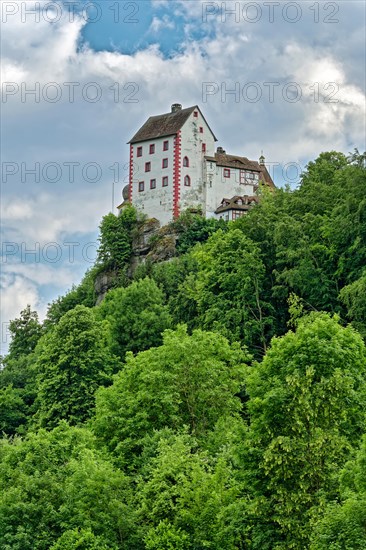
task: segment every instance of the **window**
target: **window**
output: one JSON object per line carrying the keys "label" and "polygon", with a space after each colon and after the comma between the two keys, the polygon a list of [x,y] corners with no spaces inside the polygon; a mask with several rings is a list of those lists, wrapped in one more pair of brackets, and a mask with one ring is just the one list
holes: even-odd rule
{"label": "window", "polygon": [[253,172],[249,172],[249,177],[250,179],[254,179],[254,173]]}
{"label": "window", "polygon": [[155,189],[156,187],[156,179],[151,179],[150,182],[150,189]]}
{"label": "window", "polygon": [[143,150],[142,146],[138,146],[140,147],[137,147],[137,157],[141,157],[142,155]]}
{"label": "window", "polygon": [[164,187],[168,186],[168,177],[166,176],[162,178],[162,186]]}
{"label": "window", "polygon": [[203,127],[200,127],[199,130],[200,133],[203,133]]}
{"label": "window", "polygon": [[202,143],[202,152],[206,152],[206,144],[204,143]]}
{"label": "window", "polygon": [[184,185],[186,186],[190,186],[191,184],[191,180],[189,175],[186,175],[184,179]]}
{"label": "window", "polygon": [[151,162],[146,162],[145,165],[145,172],[150,172],[151,170]]}
{"label": "window", "polygon": [[240,170],[240,184],[245,184],[245,180],[246,180],[245,176],[245,172],[244,170]]}
{"label": "window", "polygon": [[197,118],[198,118],[198,112],[196,111],[194,111],[194,117]]}
{"label": "window", "polygon": [[183,159],[183,167],[189,167],[189,159],[186,155]]}
{"label": "window", "polygon": [[162,159],[162,168],[168,168],[168,160],[169,159],[166,158]]}
{"label": "window", "polygon": [[144,191],[144,181],[140,181],[138,185],[138,188],[139,192],[140,192]]}
{"label": "window", "polygon": [[259,176],[256,172],[254,175],[254,179],[257,180],[259,179]]}
{"label": "window", "polygon": [[149,151],[150,154],[154,154],[155,152],[155,144],[150,144]]}
{"label": "window", "polygon": [[232,219],[233,221],[242,217],[245,213],[245,211],[233,210],[232,215]]}
{"label": "window", "polygon": [[164,141],[163,144],[163,151],[167,151],[169,148],[169,141]]}
{"label": "window", "polygon": [[225,168],[223,172],[224,178],[230,178],[230,169]]}

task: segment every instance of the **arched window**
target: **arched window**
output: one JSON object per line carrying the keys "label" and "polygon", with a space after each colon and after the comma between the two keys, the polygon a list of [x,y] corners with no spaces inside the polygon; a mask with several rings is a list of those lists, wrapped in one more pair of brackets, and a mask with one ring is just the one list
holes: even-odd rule
{"label": "arched window", "polygon": [[191,180],[189,175],[186,175],[184,179],[184,185],[187,186],[191,186]]}
{"label": "arched window", "polygon": [[186,155],[183,159],[183,167],[189,167],[189,159]]}

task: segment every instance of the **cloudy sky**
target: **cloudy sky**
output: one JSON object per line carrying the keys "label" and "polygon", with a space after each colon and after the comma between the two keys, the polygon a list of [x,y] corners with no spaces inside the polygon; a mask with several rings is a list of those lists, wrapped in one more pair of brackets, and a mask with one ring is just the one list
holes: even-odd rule
{"label": "cloudy sky", "polygon": [[28,303],[44,317],[47,304],[79,281],[94,259],[99,221],[119,203],[128,173],[128,141],[148,116],[168,112],[172,103],[179,102],[184,106],[199,105],[222,146],[229,152],[257,159],[263,151],[276,184],[296,186],[300,170],[322,151],[337,150],[345,153],[365,147],[365,7],[364,1],[330,2],[247,2],[187,0],[99,1],[3,1],[1,5],[2,49],[1,198],[2,245],[1,278],[1,347],[4,352],[8,346],[7,325]]}

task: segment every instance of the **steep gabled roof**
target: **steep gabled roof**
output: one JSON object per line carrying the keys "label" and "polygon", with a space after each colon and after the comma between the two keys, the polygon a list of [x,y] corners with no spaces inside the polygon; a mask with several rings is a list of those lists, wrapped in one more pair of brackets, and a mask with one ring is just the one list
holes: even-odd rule
{"label": "steep gabled roof", "polygon": [[196,110],[200,111],[201,115],[205,121],[215,140],[217,140],[198,106],[198,105],[172,112],[150,117],[132,138],[129,143],[131,144],[148,140],[174,135],[181,129],[192,113]]}
{"label": "steep gabled roof", "polygon": [[215,213],[217,214],[231,210],[239,210],[246,211],[252,208],[253,203],[258,204],[259,200],[259,196],[249,196],[246,195],[242,196],[235,196],[230,199],[224,198],[222,201],[220,206],[216,209]]}
{"label": "steep gabled roof", "polygon": [[275,187],[274,183],[265,165],[260,163],[256,161],[252,161],[245,157],[243,157],[221,153],[216,152],[214,157],[208,156],[205,157],[207,161],[211,162],[215,162],[218,166],[230,168],[254,171],[259,173],[261,179],[271,187]]}

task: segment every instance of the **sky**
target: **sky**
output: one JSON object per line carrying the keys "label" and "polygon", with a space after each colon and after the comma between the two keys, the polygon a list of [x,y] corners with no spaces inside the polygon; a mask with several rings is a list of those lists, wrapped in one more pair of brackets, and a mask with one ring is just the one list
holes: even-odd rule
{"label": "sky", "polygon": [[364,1],[328,2],[254,2],[189,0],[17,1],[2,0],[1,5],[1,288],[1,353],[5,353],[9,343],[8,324],[29,304],[44,318],[49,303],[78,283],[95,258],[100,220],[121,202],[122,189],[128,182],[128,141],[149,116],[169,112],[172,103],[180,103],[185,107],[199,105],[221,146],[228,152],[257,160],[262,152],[276,185],[296,187],[302,170],[323,151],[337,150],[347,154],[356,148],[365,151],[365,39],[366,10]]}

